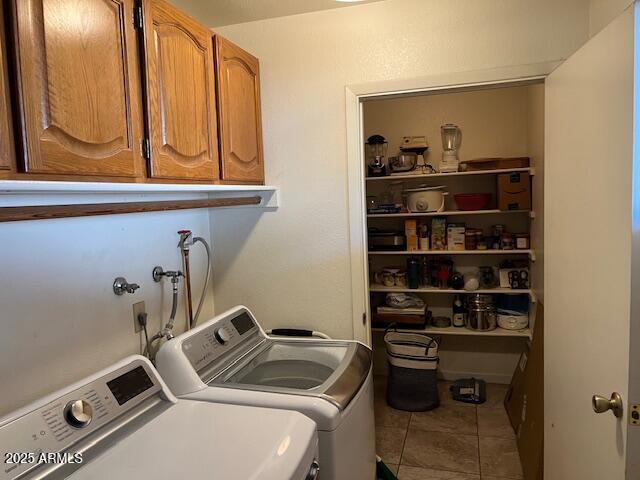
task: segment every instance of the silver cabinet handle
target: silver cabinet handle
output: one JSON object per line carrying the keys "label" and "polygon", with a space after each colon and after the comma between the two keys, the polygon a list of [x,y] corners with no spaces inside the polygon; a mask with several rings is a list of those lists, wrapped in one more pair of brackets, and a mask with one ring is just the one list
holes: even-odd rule
{"label": "silver cabinet handle", "polygon": [[592,402],[593,410],[597,413],[603,413],[609,410],[613,413],[615,417],[620,418],[623,416],[623,404],[621,396],[617,392],[613,392],[611,395],[610,400],[600,395],[594,395],[592,398]]}

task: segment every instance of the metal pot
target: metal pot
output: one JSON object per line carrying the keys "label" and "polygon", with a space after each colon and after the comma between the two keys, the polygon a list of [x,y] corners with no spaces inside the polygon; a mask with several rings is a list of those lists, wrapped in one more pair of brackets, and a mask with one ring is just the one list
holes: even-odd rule
{"label": "metal pot", "polygon": [[467,314],[465,318],[465,328],[476,331],[490,331],[497,328],[497,317],[496,308],[492,295],[474,294],[467,299]]}
{"label": "metal pot", "polygon": [[407,172],[411,171],[415,169],[417,164],[417,154],[412,152],[402,152],[395,156],[389,158],[389,165],[391,172],[397,173],[402,172]]}

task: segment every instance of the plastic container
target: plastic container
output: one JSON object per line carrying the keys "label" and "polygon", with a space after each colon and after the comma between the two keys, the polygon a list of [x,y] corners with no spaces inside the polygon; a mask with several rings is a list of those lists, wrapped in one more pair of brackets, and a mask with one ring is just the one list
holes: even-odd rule
{"label": "plastic container", "polygon": [[431,337],[421,334],[388,331],[384,336],[389,366],[389,375],[387,385],[387,403],[395,409],[407,411],[425,411],[437,408],[440,404],[437,381],[438,351],[439,346],[438,341]]}

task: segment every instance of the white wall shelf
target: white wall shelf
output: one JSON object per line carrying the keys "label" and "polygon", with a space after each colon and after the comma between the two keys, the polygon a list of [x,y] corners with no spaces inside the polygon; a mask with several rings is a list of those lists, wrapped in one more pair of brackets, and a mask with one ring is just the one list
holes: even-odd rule
{"label": "white wall shelf", "polygon": [[419,174],[404,174],[406,175],[397,174],[378,177],[365,177],[366,181],[381,181],[417,179],[439,178],[452,177],[458,177],[482,175],[486,175],[506,173],[525,172],[532,176],[535,175],[535,170],[532,166],[525,168],[501,169],[457,172],[445,173]]}
{"label": "white wall shelf", "polygon": [[155,201],[207,199],[243,198],[260,196],[260,204],[232,208],[278,208],[278,189],[272,186],[252,185],[222,185],[188,184],[124,183],[94,182],[26,181],[0,180],[0,207],[18,207],[52,205],[70,205],[104,203],[132,203],[144,201]]}
{"label": "white wall shelf", "polygon": [[512,214],[528,214],[531,218],[535,218],[535,213],[530,210],[509,210],[487,209],[488,210],[458,211],[460,210],[450,211],[415,213],[406,212],[408,213],[367,214],[367,218],[388,218],[423,217],[437,217],[460,216],[489,215]]}
{"label": "white wall shelf", "polygon": [[[497,328],[491,331],[476,331],[452,326],[447,328],[427,327],[420,329],[401,329],[403,328],[393,329],[400,332],[417,333],[432,335],[453,335],[462,336],[485,337],[518,338],[532,339],[531,331],[529,328],[518,330],[508,330],[500,328]],[[377,332],[384,332],[385,328],[372,327],[372,331]]]}

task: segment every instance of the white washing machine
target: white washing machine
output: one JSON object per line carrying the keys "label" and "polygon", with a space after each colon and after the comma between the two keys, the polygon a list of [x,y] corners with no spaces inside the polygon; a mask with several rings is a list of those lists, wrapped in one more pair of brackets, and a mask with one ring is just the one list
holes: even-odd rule
{"label": "white washing machine", "polygon": [[318,478],[316,425],[305,416],[292,412],[181,400],[174,397],[146,358],[134,355],[84,380],[59,391],[0,420],[0,449],[3,461],[0,471],[0,479],[46,479],[61,478],[101,480],[134,479],[174,480],[178,478],[194,479],[257,480],[308,480]]}
{"label": "white washing machine", "polygon": [[309,339],[288,339],[268,337],[247,307],[238,306],[175,338],[163,345],[157,356],[157,368],[173,392],[181,398],[292,410],[305,414],[317,423],[320,449],[321,479],[326,480],[371,480],[375,478],[375,434],[373,404],[373,387],[370,349],[359,342]]}

